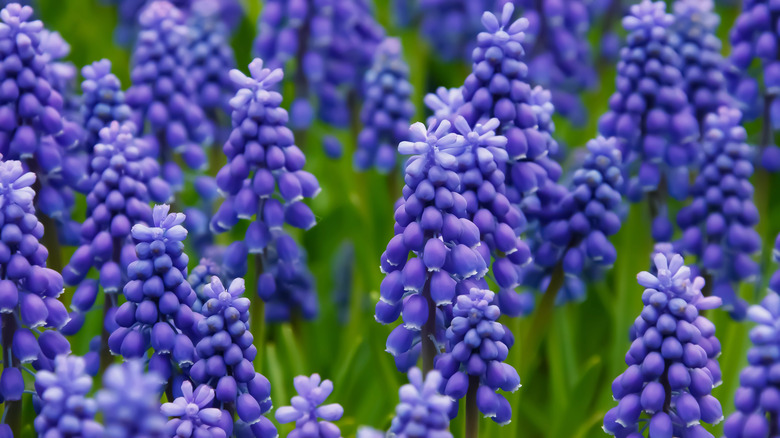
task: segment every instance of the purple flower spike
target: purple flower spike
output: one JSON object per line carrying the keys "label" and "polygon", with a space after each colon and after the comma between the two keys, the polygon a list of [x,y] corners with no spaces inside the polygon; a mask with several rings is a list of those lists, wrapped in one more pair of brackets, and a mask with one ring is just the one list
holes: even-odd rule
{"label": "purple flower spike", "polygon": [[212,218],[210,226],[214,232],[224,232],[235,226],[240,220],[255,218],[248,227],[244,238],[248,252],[262,259],[265,274],[271,275],[275,281],[273,289],[257,290],[268,304],[265,316],[270,320],[287,320],[293,312],[300,311],[305,318],[313,318],[317,312],[317,307],[314,286],[304,262],[304,254],[283,227],[285,223],[296,228],[309,229],[315,225],[315,216],[302,199],[315,197],[321,191],[316,177],[303,169],[306,159],[302,151],[295,145],[292,131],[287,126],[288,114],[280,105],[283,97],[274,88],[283,78],[282,69],[266,69],[262,60],[256,59],[249,65],[250,77],[235,69],[229,75],[239,89],[231,101],[234,128],[223,148],[229,162],[217,174],[216,181],[220,192],[226,199]]}
{"label": "purple flower spike", "polygon": [[92,387],[92,378],[87,374],[84,359],[77,356],[58,356],[55,362],[55,367],[53,371],[40,371],[37,375],[35,384],[37,393],[40,398],[40,408],[39,413],[34,422],[34,428],[38,436],[48,436],[97,438],[102,437],[104,432],[102,426],[93,420],[98,408],[95,400],[86,397]]}
{"label": "purple flower spike", "polygon": [[649,436],[712,436],[699,423],[718,424],[723,418],[720,404],[711,394],[711,389],[721,383],[721,374],[717,358],[720,353],[720,343],[715,336],[715,326],[699,312],[721,306],[721,299],[717,297],[705,297],[700,293],[705,281],[700,277],[692,278],[690,270],[678,253],[669,258],[661,252],[654,254],[654,273],[642,272],[637,275],[637,282],[645,289],[642,295],[643,309],[630,331],[631,346],[625,358],[628,369],[614,380],[612,387],[614,398],[619,404],[605,414],[603,428],[608,434],[616,436],[644,436],[645,427],[649,422]]}
{"label": "purple flower spike", "polygon": [[514,392],[521,386],[517,372],[511,365],[504,363],[513,338],[506,327],[497,321],[501,313],[498,307],[494,302],[495,294],[488,290],[482,290],[474,288],[466,295],[459,296],[453,308],[453,318],[447,332],[447,344],[446,353],[437,358],[436,369],[440,371],[446,382],[443,386],[445,394],[455,400],[463,397],[471,385],[478,385],[477,394],[477,404],[480,411],[487,417],[501,425],[511,422],[511,409],[506,399],[495,391],[500,390]]}
{"label": "purple flower spike", "polygon": [[252,436],[259,438],[270,438],[276,436],[276,431],[271,422],[264,416],[272,407],[270,396],[270,384],[265,377],[254,371],[252,363],[257,352],[256,347],[252,344],[253,338],[248,326],[250,300],[242,296],[245,291],[244,279],[240,278],[234,280],[226,290],[218,276],[212,276],[210,283],[203,287],[202,294],[205,300],[200,311],[200,317],[195,325],[197,343],[195,347],[198,357],[190,371],[190,376],[196,384],[207,385],[215,390],[216,399],[213,404],[218,409],[230,409],[235,406],[239,418],[235,427],[249,430]]}
{"label": "purple flower spike", "polygon": [[224,438],[231,435],[221,427],[221,418],[225,415],[230,415],[225,411],[212,407],[214,399],[214,389],[206,385],[200,385],[194,390],[191,382],[184,380],[181,385],[182,396],[177,398],[173,402],[165,403],[160,408],[161,413],[167,417],[171,417],[166,426],[166,436],[178,438],[188,438],[192,436],[202,436],[208,438]]}
{"label": "purple flower spike", "polygon": [[[154,1],[147,6],[140,15],[141,30],[134,50],[131,75],[133,84],[126,94],[127,102],[134,111],[133,120],[137,126],[149,126],[149,133],[156,138],[163,165],[174,165],[174,153],[178,154],[190,169],[201,170],[208,164],[203,146],[211,143],[213,138],[212,127],[197,102],[195,77],[190,70],[193,66],[193,58],[187,49],[189,39],[184,13],[168,1]],[[168,179],[169,183],[175,186],[176,181]]]}
{"label": "purple flower spike", "polygon": [[162,437],[165,430],[166,420],[161,413],[159,399],[162,388],[162,381],[158,375],[144,373],[143,364],[139,361],[129,361],[120,365],[116,364],[109,367],[103,375],[103,387],[96,395],[98,407],[102,414],[105,431],[107,436],[115,436],[134,437],[138,436],[157,437]]}
{"label": "purple flower spike", "polygon": [[534,264],[527,267],[521,274],[523,285],[543,290],[549,282],[556,266],[561,263],[565,276],[564,283],[556,299],[557,304],[585,299],[585,280],[598,278],[616,261],[617,253],[608,237],[618,232],[626,212],[626,206],[623,200],[625,186],[622,173],[622,157],[614,138],[599,137],[587,143],[587,154],[581,166],[573,172],[570,190],[555,206],[547,211],[540,222],[541,228],[532,242],[534,254]]}
{"label": "purple flower spike", "polygon": [[681,70],[685,83],[685,92],[699,122],[700,128],[704,135],[706,117],[710,113],[715,113],[721,105],[732,106],[733,100],[728,94],[725,75],[726,65],[721,53],[721,42],[715,34],[721,18],[714,11],[714,2],[710,0],[677,0],[673,6],[675,21],[672,27],[673,32],[669,39],[679,54],[683,64]]}
{"label": "purple flower spike", "polygon": [[361,113],[363,129],[359,135],[354,160],[355,167],[362,171],[375,167],[379,172],[386,173],[395,169],[397,144],[407,139],[408,127],[416,109],[411,100],[412,87],[409,81],[409,68],[402,58],[400,39],[387,37],[377,49],[373,67],[365,73],[364,84],[365,99]]}
{"label": "purple flower spike", "polygon": [[294,380],[294,385],[299,394],[292,399],[292,406],[284,406],[277,409],[275,416],[278,422],[283,423],[295,422],[295,429],[287,436],[295,438],[311,437],[328,438],[338,438],[342,436],[338,427],[331,422],[338,421],[343,416],[344,410],[339,403],[321,405],[333,390],[333,383],[329,380],[322,380],[317,373],[311,376],[297,376]]}
{"label": "purple flower spike", "polygon": [[[484,284],[482,277],[488,272],[489,248],[480,245],[480,229],[468,217],[466,197],[459,192],[462,184],[459,172],[459,160],[468,150],[465,137],[452,132],[449,121],[443,120],[434,128],[426,129],[422,123],[415,123],[410,129],[409,140],[399,144],[399,153],[413,156],[406,162],[404,196],[395,212],[395,233],[381,259],[381,267],[386,276],[380,288],[380,300],[376,307],[375,317],[379,323],[390,324],[403,314],[403,324],[398,326],[387,339],[387,351],[394,355],[398,369],[405,371],[415,363],[421,349],[421,341],[441,337],[444,330],[443,310],[454,302],[458,287],[474,283]],[[431,307],[442,316],[437,322],[428,320]]]}
{"label": "purple flower spike", "polygon": [[647,193],[653,219],[653,236],[656,241],[670,241],[673,229],[667,216],[666,197],[670,195],[677,200],[685,199],[689,195],[688,169],[697,159],[699,135],[700,131],[695,112],[686,95],[686,82],[680,69],[682,62],[675,46],[675,34],[672,30],[675,16],[665,13],[665,3],[645,0],[631,7],[630,12],[623,20],[624,27],[629,34],[626,47],[621,52],[621,59],[618,64],[617,90],[610,100],[610,109],[599,121],[599,133],[607,137],[615,136],[623,156],[629,180],[628,199],[636,203]]}
{"label": "purple flower spike", "polygon": [[[360,95],[364,76],[372,64],[376,52],[384,37],[384,31],[375,19],[369,3],[362,0],[320,0],[301,2],[291,2],[284,0],[270,0],[265,3],[259,19],[255,53],[273,68],[286,68],[289,61],[294,59],[297,70],[288,76],[295,78],[297,95],[296,100],[300,99],[318,103],[316,111],[321,120],[334,126],[345,127],[349,126],[351,109],[348,100],[350,94]],[[308,127],[305,122],[295,127],[303,129]]]}
{"label": "purple flower spike", "polygon": [[743,319],[748,304],[739,297],[736,291],[740,282],[750,281],[759,274],[759,267],[751,256],[761,249],[761,239],[755,229],[758,219],[758,211],[753,201],[753,187],[749,180],[754,170],[752,162],[754,154],[753,148],[747,144],[747,133],[741,125],[742,114],[737,109],[721,107],[718,111],[707,116],[702,144],[703,156],[699,171],[692,188],[693,201],[678,212],[677,221],[684,234],[678,245],[686,252],[697,256],[703,272],[711,278],[713,293],[722,298],[725,308],[736,318]]}
{"label": "purple flower spike", "polygon": [[100,131],[115,121],[121,124],[129,119],[132,111],[125,101],[125,96],[119,80],[111,71],[111,61],[104,59],[82,68],[82,75],[85,79],[82,83],[83,98],[82,107],[82,115],[85,127],[85,148],[91,156],[95,144],[100,142]]}
{"label": "purple flower spike", "polygon": [[430,371],[424,381],[422,372],[417,368],[411,368],[409,372],[409,383],[402,386],[399,391],[400,402],[396,408],[396,414],[392,421],[389,434],[401,438],[421,437],[452,438],[452,434],[449,431],[449,413],[453,404],[451,399],[438,392],[444,381],[438,370]]}

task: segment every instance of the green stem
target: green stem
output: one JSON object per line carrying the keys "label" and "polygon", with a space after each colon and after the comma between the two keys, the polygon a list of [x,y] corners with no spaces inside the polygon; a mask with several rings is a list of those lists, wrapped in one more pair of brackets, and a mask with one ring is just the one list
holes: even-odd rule
{"label": "green stem", "polygon": [[477,398],[477,390],[479,386],[479,376],[469,376],[469,384],[465,402],[466,406],[465,420],[466,424],[465,429],[465,438],[478,438],[479,434],[479,413],[476,400]]}
{"label": "green stem", "polygon": [[[9,358],[12,367],[20,367],[19,360],[11,354],[13,336],[17,329],[16,316],[12,313],[2,314],[2,332],[1,332],[4,361],[3,366],[8,366]],[[21,400],[9,401],[11,400],[5,400],[5,422],[11,429],[12,436],[17,437],[21,437],[21,428],[22,404]]]}
{"label": "green stem", "polygon": [[424,285],[422,294],[428,303],[428,317],[422,329],[421,334],[422,349],[423,371],[425,375],[434,368],[434,359],[438,352],[435,342],[436,313],[436,306],[431,297],[430,286],[431,277],[428,276]]}
{"label": "green stem", "polygon": [[539,308],[535,311],[533,320],[527,338],[524,349],[528,359],[524,362],[526,368],[521,375],[526,375],[536,360],[542,339],[547,331],[551,321],[557,295],[564,282],[563,261],[559,261],[553,271],[550,282],[543,295]]}
{"label": "green stem", "polygon": [[257,295],[259,280],[259,276],[263,273],[264,269],[263,254],[254,254],[255,269],[254,278],[256,279],[255,284],[255,292],[252,296],[250,307],[250,325],[252,333],[254,337],[254,342],[258,352],[258,356],[254,363],[258,366],[262,365],[263,350],[265,342],[264,334],[265,328],[264,301]]}

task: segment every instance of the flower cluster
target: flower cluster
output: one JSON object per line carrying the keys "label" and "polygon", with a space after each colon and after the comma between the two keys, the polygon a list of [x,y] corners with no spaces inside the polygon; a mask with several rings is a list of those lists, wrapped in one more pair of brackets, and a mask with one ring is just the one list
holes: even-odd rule
{"label": "flower cluster", "polygon": [[622,173],[622,157],[614,138],[599,137],[587,143],[587,154],[581,166],[572,173],[571,191],[541,220],[541,227],[534,240],[534,265],[527,268],[523,273],[523,285],[543,289],[542,284],[547,283],[559,262],[566,277],[555,302],[580,301],[585,298],[584,278],[597,276],[604,267],[610,266],[615,262],[617,254],[608,237],[618,232],[625,212],[625,206],[622,200],[624,185]]}
{"label": "flower cluster", "polygon": [[401,56],[401,48],[400,39],[387,37],[377,49],[372,68],[366,72],[364,83],[365,98],[360,117],[364,126],[357,139],[357,149],[354,156],[355,167],[359,170],[366,170],[373,167],[384,174],[395,169],[397,145],[407,137],[410,120],[414,114],[415,108],[411,100],[412,87],[409,81],[409,69]]}
{"label": "flower cluster", "polygon": [[161,413],[170,418],[166,425],[166,432],[165,436],[179,438],[199,437],[210,438],[225,438],[231,436],[232,422],[228,412],[212,407],[215,395],[214,389],[204,384],[194,389],[191,382],[185,380],[181,386],[182,395],[172,402],[164,403],[161,407]]}
{"label": "flower cluster", "polygon": [[685,83],[685,91],[703,133],[707,114],[716,112],[719,106],[732,104],[726,87],[725,62],[721,54],[721,42],[715,34],[720,18],[714,11],[714,4],[712,0],[678,0],[673,4],[674,22],[671,29],[670,42],[679,54],[682,62],[681,72]]}
{"label": "flower cluster", "polygon": [[421,371],[417,368],[411,368],[408,373],[409,383],[402,386],[399,391],[400,402],[396,408],[396,414],[392,421],[389,433],[399,438],[425,437],[451,438],[453,434],[449,433],[449,413],[453,404],[450,398],[439,393],[439,389],[445,381],[437,370],[430,371],[424,379]]}
{"label": "flower cluster", "polygon": [[127,266],[128,281],[123,290],[126,301],[116,311],[115,320],[119,326],[108,339],[109,349],[115,354],[121,354],[125,359],[142,358],[149,348],[153,348],[154,353],[149,362],[149,369],[167,380],[171,378],[173,372],[171,359],[179,366],[185,368],[194,363],[195,351],[191,337],[194,318],[191,306],[195,299],[195,295],[186,280],[188,257],[183,250],[187,230],[181,225],[186,217],[181,213],[169,213],[170,207],[166,205],[156,205],[153,210],[151,225],[137,224],[132,227],[131,234],[134,241],[137,259]]}
{"label": "flower cluster", "polygon": [[188,49],[192,63],[188,70],[192,78],[197,95],[197,102],[206,112],[213,112],[219,110],[229,111],[228,101],[234,92],[234,86],[229,76],[229,70],[235,67],[236,62],[229,39],[230,35],[226,25],[220,18],[220,3],[225,0],[195,0],[192,5],[188,21],[189,39],[189,45]]}
{"label": "flower cluster", "polygon": [[85,131],[84,145],[87,152],[91,154],[93,148],[100,140],[100,131],[115,121],[123,123],[130,118],[132,111],[125,101],[125,96],[119,80],[111,71],[111,62],[105,58],[82,68],[81,72],[84,79],[82,83],[83,98],[82,105],[82,114]]}
{"label": "flower cluster", "polygon": [[511,406],[504,396],[495,392],[499,389],[504,391],[515,392],[521,385],[517,371],[510,365],[504,362],[514,341],[512,333],[502,324],[497,321],[501,313],[494,301],[495,296],[493,292],[474,288],[466,295],[459,295],[453,309],[453,317],[447,332],[446,352],[437,358],[435,365],[446,381],[443,393],[455,400],[465,397],[469,391],[476,391],[476,403],[479,411],[497,423],[502,425],[511,422]]}
{"label": "flower cluster", "polygon": [[364,75],[371,65],[376,51],[384,36],[384,31],[374,18],[368,2],[361,0],[311,0],[290,2],[282,0],[271,0],[265,3],[258,23],[258,35],[255,45],[255,52],[273,68],[282,68],[292,59],[296,60],[297,70],[293,75],[298,93],[292,117],[295,128],[306,128],[311,121],[313,112],[310,101],[316,97],[319,116],[325,122],[334,126],[347,127],[350,121],[349,95],[359,95]]}
{"label": "flower cluster", "polygon": [[613,394],[619,405],[606,412],[603,429],[611,435],[622,436],[637,434],[646,427],[642,423],[649,422],[649,437],[670,436],[712,436],[699,423],[717,424],[723,417],[720,402],[710,394],[713,387],[720,383],[721,375],[717,359],[721,346],[715,335],[715,326],[699,312],[720,306],[721,300],[716,297],[705,297],[700,293],[705,281],[700,277],[691,278],[690,271],[679,254],[675,254],[670,259],[658,252],[653,259],[657,274],[642,271],[636,279],[645,290],[642,295],[643,309],[630,331],[631,346],[625,357],[628,369],[612,383]]}
{"label": "flower cluster", "polygon": [[740,386],[736,392],[734,402],[737,411],[730,415],[724,424],[724,434],[726,438],[758,437],[771,436],[771,430],[777,427],[777,416],[780,411],[780,406],[775,395],[779,390],[776,376],[777,364],[780,359],[778,352],[777,330],[780,319],[780,296],[771,291],[762,301],[760,305],[752,305],[747,312],[748,319],[758,324],[750,330],[751,346],[747,354],[748,364],[742,371],[739,378]]}
{"label": "flower cluster", "polygon": [[341,438],[341,433],[338,427],[331,422],[341,419],[344,411],[341,405],[336,403],[320,406],[333,391],[333,383],[329,380],[322,380],[317,373],[310,376],[297,376],[294,380],[294,385],[298,393],[291,401],[292,406],[283,406],[276,410],[275,417],[281,424],[295,422],[295,429],[287,437],[294,438],[314,437],[323,438]]}
{"label": "flower cluster", "polygon": [[226,291],[218,277],[213,276],[210,283],[204,287],[202,292],[207,300],[203,305],[200,314],[204,317],[195,324],[199,340],[196,346],[198,358],[190,370],[190,376],[196,384],[203,384],[215,388],[216,398],[215,406],[225,409],[229,407],[234,408],[240,420],[238,427],[248,426],[251,431],[252,436],[260,438],[277,436],[276,430],[272,423],[262,415],[271,410],[270,384],[266,378],[255,371],[252,363],[258,351],[253,344],[253,337],[247,326],[250,300],[242,296],[245,290],[243,278],[234,280]]}
{"label": "flower cluster", "polygon": [[63,355],[56,358],[54,371],[41,371],[37,373],[35,385],[37,394],[40,398],[40,411],[34,421],[34,428],[38,436],[53,436],[69,438],[83,437],[88,438],[97,438],[102,437],[104,432],[102,426],[94,420],[97,409],[97,403],[92,399],[86,397],[92,386],[92,378],[87,374],[83,358],[77,356]]}
{"label": "flower cluster", "polygon": [[551,118],[553,108],[549,92],[539,87],[533,88],[526,82],[528,67],[523,61],[525,51],[522,45],[528,22],[524,17],[512,22],[514,6],[508,2],[504,7],[500,18],[489,12],[483,13],[482,22],[486,30],[477,36],[477,47],[473,53],[473,72],[466,78],[462,91],[465,103],[459,111],[473,127],[478,122],[484,123],[491,118],[497,118],[500,122],[496,132],[507,138],[508,163],[505,171],[507,197],[512,204],[519,205],[529,221],[535,221],[538,217],[540,200],[551,196],[561,172],[560,166],[552,157],[558,152],[558,145],[552,136],[554,128]]}
{"label": "flower cluster", "polygon": [[[395,211],[395,233],[381,257],[381,268],[386,275],[380,287],[380,300],[377,304],[375,316],[380,323],[390,324],[403,314],[403,324],[397,326],[388,337],[387,350],[395,357],[398,370],[407,370],[416,362],[421,350],[421,341],[429,336],[434,337],[443,329],[440,322],[429,321],[429,315],[434,315],[439,307],[451,305],[454,301],[458,284],[470,279],[479,280],[488,272],[486,261],[491,260],[487,245],[480,245],[480,232],[477,226],[467,218],[467,200],[458,192],[461,182],[458,173],[458,158],[465,150],[463,137],[450,131],[450,123],[445,120],[439,123],[436,129],[426,129],[422,123],[415,123],[410,129],[410,140],[399,144],[399,153],[413,156],[406,162],[405,173],[404,199]],[[424,326],[427,333],[421,336]],[[415,257],[408,258],[411,251]]]}
{"label": "flower cluster", "polygon": [[12,334],[10,340],[3,335],[3,371],[0,377],[0,393],[6,401],[20,400],[24,386],[19,364],[32,363],[36,369],[51,369],[51,362],[58,355],[70,352],[70,345],[62,334],[55,330],[41,330],[42,327],[60,329],[69,321],[68,312],[58,298],[63,291],[63,280],[59,273],[46,267],[48,251],[40,242],[45,230],[36,217],[33,202],[35,193],[31,187],[36,178],[33,173],[25,173],[19,161],[0,161],[0,215],[2,222],[0,229],[0,311],[4,329]]}
{"label": "flower cluster", "polygon": [[690,205],[683,207],[678,214],[677,221],[684,234],[679,244],[682,250],[698,257],[704,274],[709,276],[714,294],[723,300],[724,308],[736,317],[744,317],[747,303],[739,297],[736,289],[740,282],[749,280],[759,274],[758,264],[750,257],[761,248],[761,238],[754,229],[759,219],[758,211],[753,201],[753,187],[749,179],[753,173],[753,149],[747,142],[747,133],[740,124],[742,116],[739,110],[722,106],[718,112],[707,116],[702,144],[703,155],[698,174],[692,186],[693,199]]}
{"label": "flower cluster", "polygon": [[616,137],[625,161],[630,179],[627,193],[630,200],[638,202],[646,191],[652,193],[649,200],[653,222],[653,237],[658,241],[669,241],[673,229],[666,212],[666,191],[675,199],[681,200],[688,196],[689,167],[696,161],[698,149],[699,125],[685,92],[686,84],[679,69],[682,64],[673,43],[671,28],[675,18],[665,12],[665,3],[643,0],[639,4],[632,6],[629,15],[624,18],[623,24],[628,34],[626,47],[622,48],[616,82],[617,90],[610,99],[609,110],[599,121],[599,130],[602,135]]}
{"label": "flower cluster", "polygon": [[517,316],[526,308],[529,295],[520,296],[514,290],[519,283],[521,268],[530,262],[530,251],[527,245],[515,234],[515,230],[524,227],[526,218],[518,206],[509,202],[506,193],[505,172],[508,155],[505,148],[507,141],[505,137],[496,135],[495,131],[499,126],[499,120],[494,118],[482,124],[477,124],[473,130],[462,116],[456,116],[454,127],[464,137],[466,144],[466,151],[458,157],[458,171],[461,181],[460,192],[466,201],[467,216],[479,229],[481,241],[489,248],[492,257],[491,270],[494,279],[500,289],[497,301],[501,303],[502,313],[512,316]]}
{"label": "flower cluster", "polygon": [[578,124],[584,123],[588,117],[585,108],[579,96],[581,92],[596,84],[596,75],[588,40],[591,19],[585,1],[581,0],[547,0],[540,2],[533,0],[510,1],[503,0],[498,3],[515,3],[522,11],[529,24],[523,45],[530,58],[528,65],[530,81],[535,84],[552,90],[552,100],[558,112]]}
{"label": "flower cluster", "polygon": [[[320,191],[319,183],[313,175],[303,169],[306,159],[304,154],[294,143],[293,132],[286,126],[289,114],[280,106],[282,99],[281,94],[271,89],[283,78],[282,70],[263,68],[263,60],[255,59],[249,66],[250,78],[237,70],[231,70],[231,78],[240,89],[230,103],[233,108],[233,130],[223,149],[229,161],[219,172],[216,179],[220,191],[226,198],[211,221],[211,229],[220,233],[229,230],[241,220],[255,218],[248,226],[244,240],[249,252],[262,260],[263,268],[271,273],[277,266],[280,271],[274,277],[277,281],[258,291],[266,300],[282,305],[275,308],[283,313],[266,313],[270,319],[286,319],[294,311],[301,310],[306,318],[311,318],[317,312],[312,281],[300,281],[308,275],[296,243],[283,229],[284,223],[300,229],[308,229],[315,225],[315,216],[302,199],[315,197]],[[312,302],[315,307],[314,313],[310,311]],[[288,287],[291,282],[296,286]]]}
{"label": "flower cluster", "polygon": [[131,77],[133,84],[126,94],[127,102],[134,111],[133,120],[137,126],[148,126],[157,143],[158,150],[163,164],[163,173],[173,188],[179,188],[181,181],[180,170],[174,160],[174,152],[179,153],[187,166],[195,170],[203,169],[208,163],[203,147],[212,140],[212,125],[206,121],[203,111],[197,103],[195,84],[190,69],[193,63],[188,49],[189,39],[184,13],[168,1],[155,1],[145,7],[139,18],[141,28],[133,55]]}
{"label": "flower cluster", "polygon": [[103,387],[96,395],[98,408],[102,415],[106,436],[121,438],[143,437],[160,438],[164,436],[166,422],[160,411],[159,397],[161,390],[162,383],[159,377],[153,374],[144,373],[143,364],[139,361],[135,360],[110,366],[103,375]]}
{"label": "flower cluster", "polygon": [[68,326],[68,333],[72,334],[79,330],[84,320],[83,314],[91,309],[95,301],[97,286],[92,278],[84,280],[93,267],[99,274],[98,281],[112,307],[117,305],[116,294],[122,290],[127,279],[126,267],[135,257],[133,244],[130,238],[131,228],[134,224],[150,224],[152,220],[152,211],[148,204],[150,200],[165,201],[170,195],[168,184],[159,177],[159,166],[156,160],[149,156],[148,145],[143,140],[135,138],[135,125],[130,121],[121,125],[115,120],[101,130],[99,142],[95,145],[91,157],[89,183],[91,189],[87,196],[87,217],[81,228],[81,242],[62,274],[67,285],[79,285],[70,304],[74,311],[72,323]]}

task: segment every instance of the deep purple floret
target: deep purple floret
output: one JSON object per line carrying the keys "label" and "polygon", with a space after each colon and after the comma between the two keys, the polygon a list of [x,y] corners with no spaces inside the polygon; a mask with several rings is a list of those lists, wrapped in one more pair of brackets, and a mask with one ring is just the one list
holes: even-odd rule
{"label": "deep purple floret", "polygon": [[645,289],[642,295],[643,309],[630,330],[631,347],[625,357],[628,369],[614,380],[612,386],[613,395],[619,404],[606,413],[602,427],[609,434],[622,437],[635,436],[681,436],[714,437],[699,423],[718,424],[723,418],[721,404],[711,393],[712,388],[721,383],[721,374],[717,358],[720,353],[720,343],[715,336],[715,325],[699,312],[719,307],[722,301],[717,297],[705,297],[700,293],[705,281],[700,277],[691,278],[691,273],[680,255],[676,254],[669,260],[662,252],[654,256],[655,274],[644,272],[638,273],[637,282]]}
{"label": "deep purple floret", "polygon": [[343,407],[337,403],[322,405],[325,400],[333,391],[333,383],[329,380],[322,380],[318,374],[314,374],[309,377],[305,376],[296,376],[293,382],[298,394],[291,399],[291,406],[284,406],[277,409],[275,416],[278,422],[283,423],[295,422],[295,429],[287,436],[291,438],[341,438],[341,430],[332,422],[340,420],[344,413]]}

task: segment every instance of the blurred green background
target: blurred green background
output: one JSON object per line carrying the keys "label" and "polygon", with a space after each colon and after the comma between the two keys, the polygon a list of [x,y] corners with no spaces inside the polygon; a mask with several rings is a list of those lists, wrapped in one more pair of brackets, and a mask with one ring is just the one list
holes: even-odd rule
{"label": "blurred green background", "polygon": [[[319,178],[323,191],[311,204],[319,223],[307,233],[296,233],[308,252],[308,263],[317,281],[321,312],[319,319],[294,326],[287,324],[266,327],[263,333],[255,333],[260,353],[256,368],[271,380],[275,407],[290,404],[293,376],[317,372],[334,381],[335,390],[329,401],[343,404],[346,416],[338,423],[345,437],[354,436],[360,424],[386,430],[398,399],[398,389],[407,377],[396,371],[392,357],[383,351],[390,328],[374,322],[373,311],[382,277],[378,259],[392,233],[394,201],[400,193],[400,181],[372,172],[361,174],[353,172],[351,156],[354,146],[350,133],[315,124],[303,147],[308,159],[307,168]],[[510,351],[509,362],[519,370],[524,387],[507,396],[513,407],[513,422],[503,428],[486,419],[481,422],[481,436],[566,437],[570,438],[600,436],[603,414],[613,405],[610,384],[625,368],[624,357],[628,347],[628,329],[641,309],[641,287],[636,284],[636,272],[647,269],[652,245],[646,205],[634,205],[620,233],[613,240],[618,251],[618,262],[603,281],[590,285],[586,302],[555,309],[546,333],[529,333],[533,318],[504,320],[518,340]],[[113,43],[112,32],[117,20],[114,8],[92,0],[38,0],[38,12],[47,28],[59,31],[72,47],[69,59],[78,67],[106,57],[112,61],[114,73],[128,86],[129,53]],[[415,30],[394,28],[388,0],[377,0],[377,16],[390,35],[401,36],[411,73],[418,120],[423,120],[422,95],[438,86],[460,86],[470,70],[467,65],[439,63]],[[733,411],[733,394],[738,385],[738,372],[745,365],[749,324],[735,323],[721,310],[709,313],[716,324],[724,353],[721,357],[723,384],[712,392],[722,403],[726,415]],[[580,147],[596,135],[596,123],[614,89],[614,65],[600,65],[601,83],[585,97],[590,121],[579,130],[556,118],[556,139],[572,147]],[[762,216],[758,228],[766,244],[762,257],[765,274],[775,269],[770,260],[774,237],[780,229],[780,203],[772,203],[770,196],[780,190],[780,180],[761,173],[755,176],[756,202]],[[354,265],[348,309],[334,303],[334,260],[345,245],[354,244]],[[234,35],[233,44],[239,66],[246,71],[261,1],[245,0],[246,16]],[[326,133],[338,136],[345,144],[345,156],[337,161],[326,158],[318,140]],[[92,315],[82,336],[72,339],[75,353],[84,354],[90,336],[99,333],[99,314]],[[733,8],[719,8],[722,18],[719,33],[728,54],[727,32],[738,11]],[[743,296],[755,304],[766,291],[760,278],[756,283],[742,286]],[[542,337],[541,347],[535,356],[524,348],[532,337]],[[452,422],[453,435],[463,436],[463,416]],[[752,139],[759,131],[760,121],[747,126]],[[598,23],[590,33],[596,48],[600,31]],[[221,242],[229,242],[232,236],[222,235]],[[248,277],[248,290],[252,290],[251,272]],[[281,437],[291,429],[281,426]],[[28,405],[24,417],[32,418]],[[711,429],[718,437],[719,426]]]}

